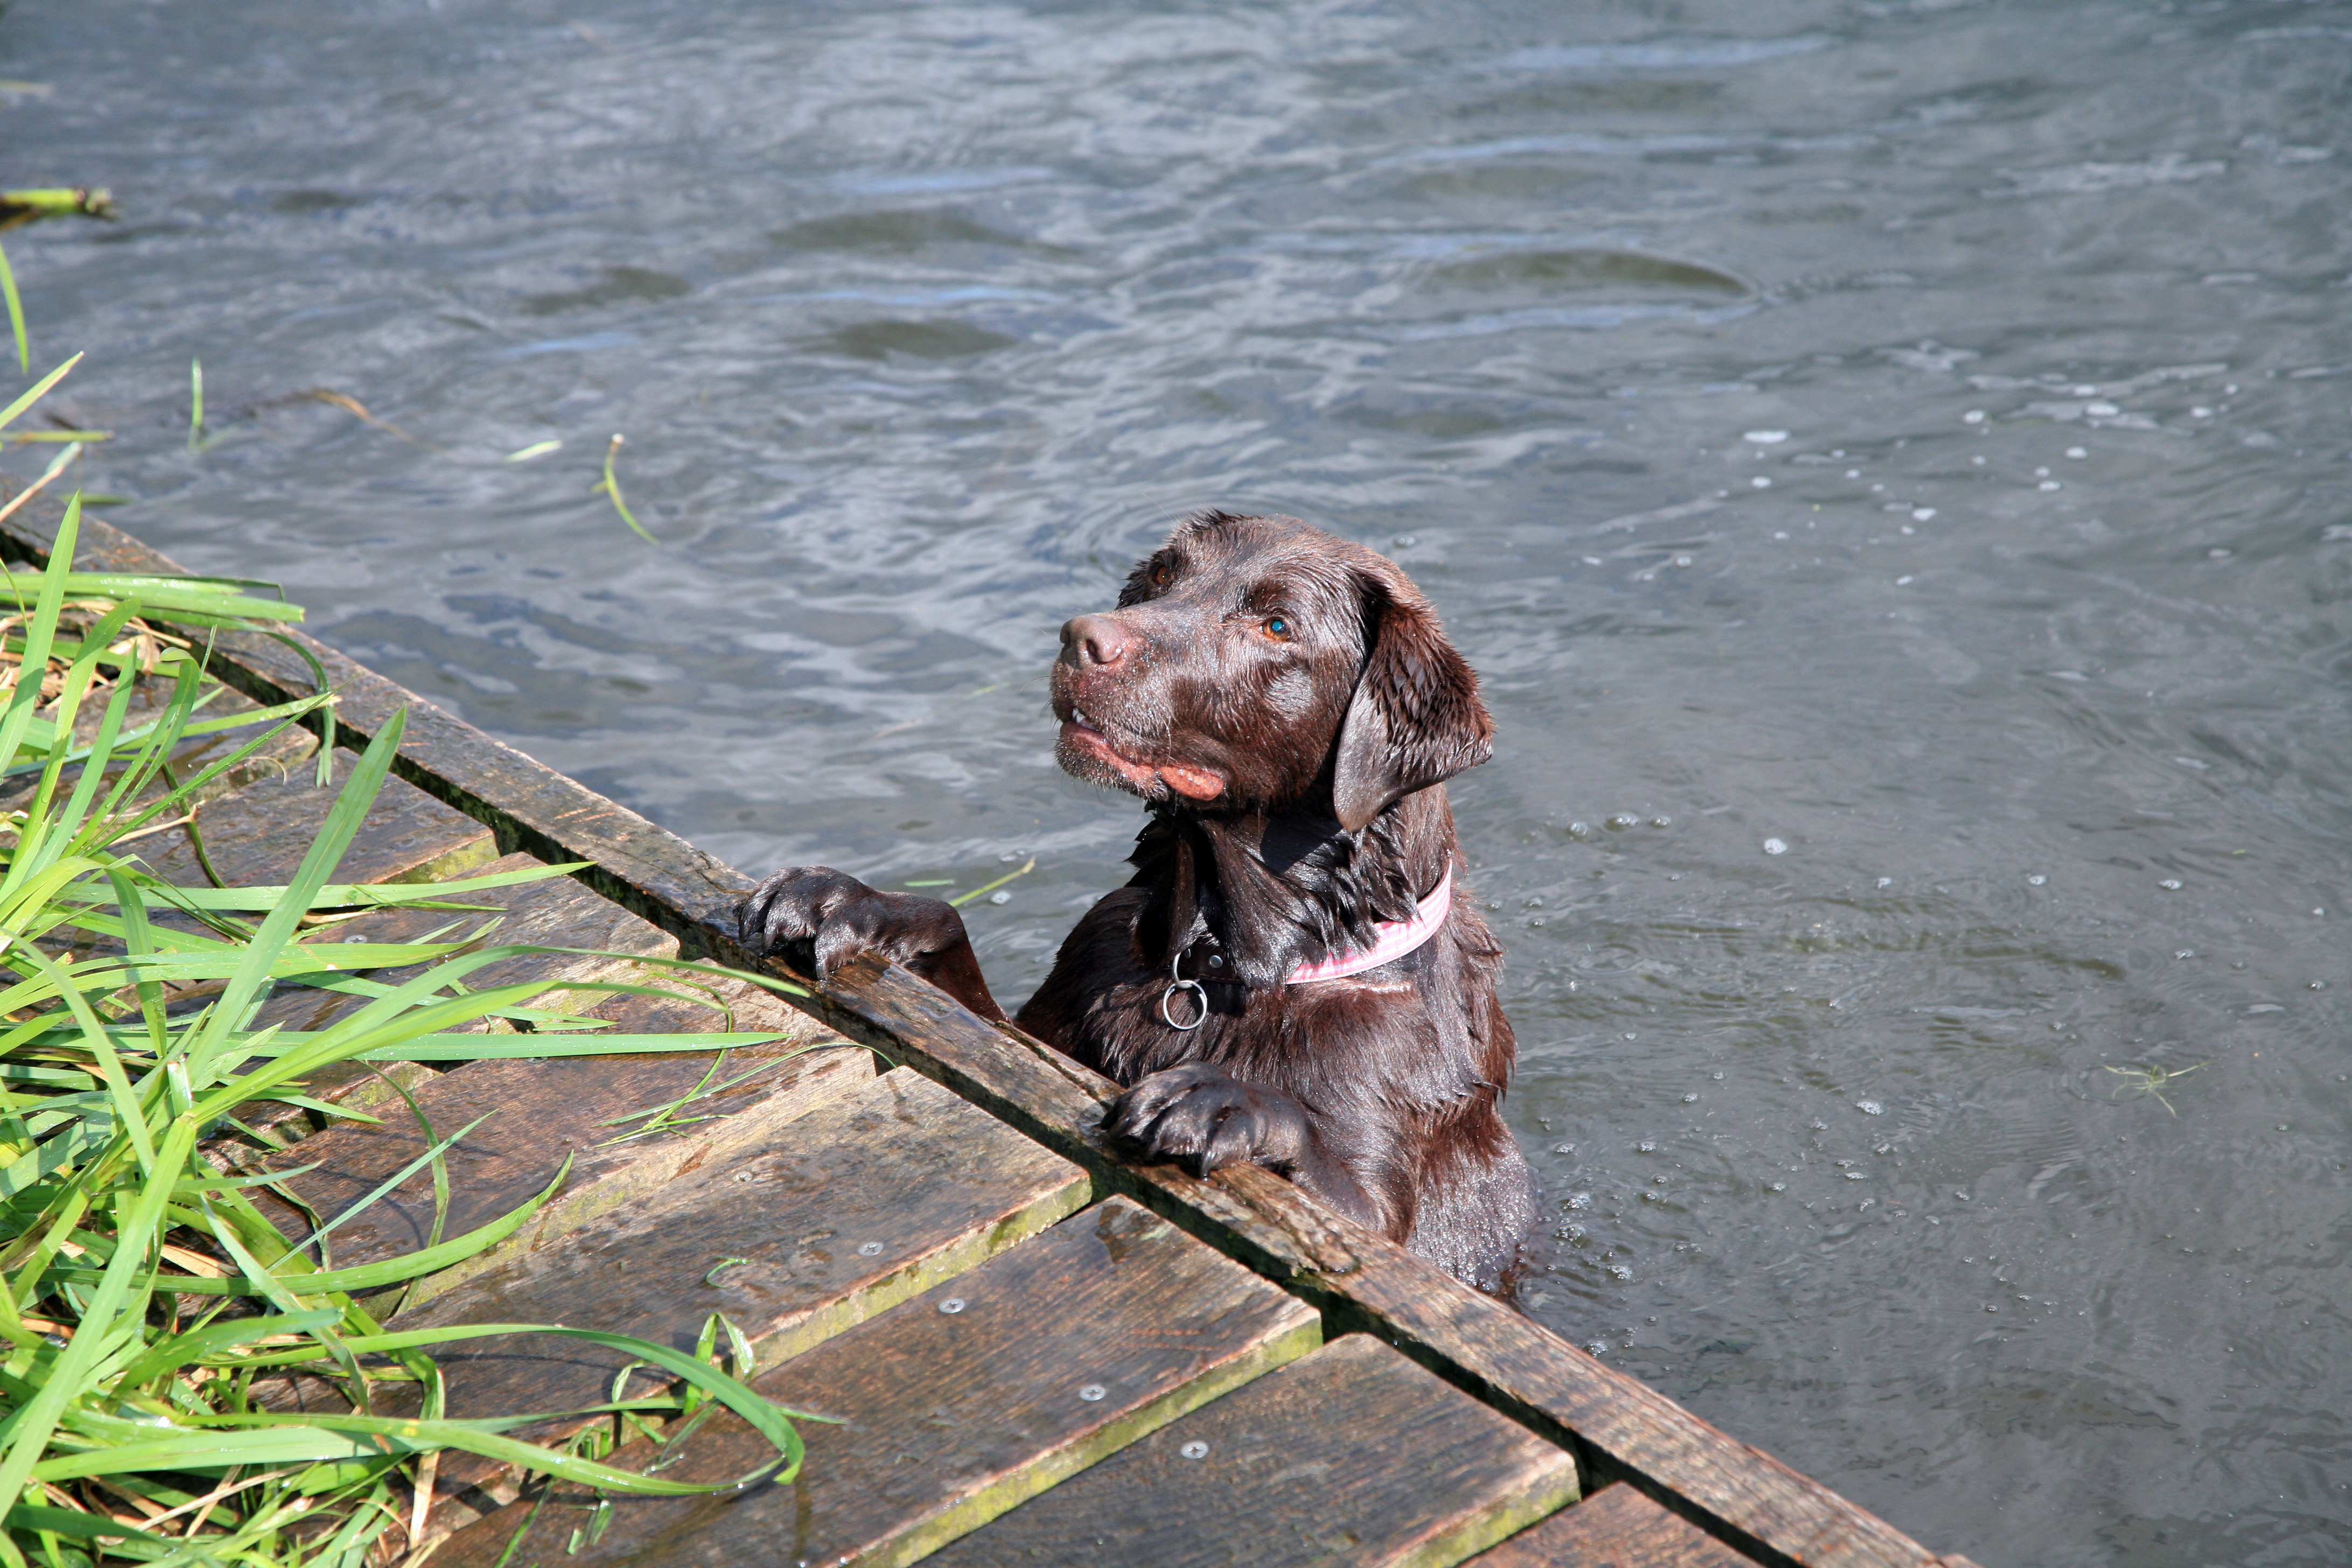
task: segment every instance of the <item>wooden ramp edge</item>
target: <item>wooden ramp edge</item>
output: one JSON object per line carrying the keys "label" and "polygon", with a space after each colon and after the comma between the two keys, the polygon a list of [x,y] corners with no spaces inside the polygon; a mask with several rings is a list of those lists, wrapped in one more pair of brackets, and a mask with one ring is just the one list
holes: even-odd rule
{"label": "wooden ramp edge", "polygon": [[[913,1068],[1083,1169],[1101,1192],[1122,1193],[1318,1309],[1327,1338],[1367,1331],[1477,1400],[1570,1452],[1590,1493],[1619,1481],[1738,1554],[1769,1568],[1964,1568],[1964,1559],[1937,1556],[1880,1519],[1523,1317],[1309,1200],[1284,1180],[1256,1169],[1228,1170],[1202,1182],[1171,1166],[1131,1166],[1112,1152],[1099,1121],[1115,1085],[1009,1026],[992,1026],[901,969],[866,960],[820,988],[799,965],[751,958],[737,942],[736,910],[752,881],[678,837],[503,744],[321,643],[293,634],[328,672],[347,745],[362,743],[400,708],[409,710],[397,776],[491,829],[497,851],[591,863],[579,879],[676,940],[681,954],[768,972],[804,989],[793,1002],[824,1024]],[[215,669],[257,702],[280,702],[313,690],[311,668],[296,652],[269,638],[245,634],[216,644]],[[178,565],[104,522],[84,517],[76,563],[88,569],[184,575]],[[0,556],[43,564],[60,511],[39,496],[0,525]]]}

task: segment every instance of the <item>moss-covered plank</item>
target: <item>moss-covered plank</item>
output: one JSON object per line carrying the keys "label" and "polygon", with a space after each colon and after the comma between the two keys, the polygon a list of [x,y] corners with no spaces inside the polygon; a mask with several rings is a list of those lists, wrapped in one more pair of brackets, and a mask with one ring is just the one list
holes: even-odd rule
{"label": "moss-covered plank", "polygon": [[[625,1170],[586,1184],[569,1206],[478,1264],[435,1279],[437,1295],[394,1321],[399,1330],[487,1321],[541,1321],[631,1333],[689,1351],[710,1313],[722,1312],[753,1342],[762,1365],[779,1363],[972,1267],[1073,1212],[1090,1196],[1083,1173],[914,1074],[896,1072],[833,1089],[828,1101],[803,1107],[782,1093],[705,1129],[702,1137],[644,1145]],[[604,1400],[625,1356],[577,1343],[516,1337],[464,1342],[438,1353],[453,1416],[583,1407]],[[489,1481],[499,1467],[454,1452],[442,1459],[441,1488],[454,1492]],[[577,1425],[567,1421],[520,1433],[543,1441]]]}
{"label": "moss-covered plank", "polygon": [[[599,1539],[562,1555],[583,1510],[550,1501],[508,1563],[685,1564],[909,1563],[1219,1394],[1314,1347],[1320,1333],[1312,1311],[1135,1205],[1114,1198],[754,1380],[761,1394],[787,1406],[836,1417],[839,1425],[803,1424],[808,1456],[797,1479],[738,1495],[622,1504]],[[762,1443],[733,1416],[724,1415],[678,1445],[664,1476],[709,1480],[741,1473],[761,1461]],[[434,1558],[437,1568],[495,1564],[533,1510],[524,1500],[458,1531]],[[616,1455],[616,1462],[646,1464],[655,1451],[642,1443]]]}
{"label": "moss-covered plank", "polygon": [[1475,1559],[1475,1568],[1756,1568],[1756,1562],[1671,1512],[1628,1484],[1618,1483],[1601,1489],[1578,1505],[1550,1516]]}
{"label": "moss-covered plank", "polygon": [[[597,950],[517,955],[474,970],[464,980],[470,990],[538,981],[549,988],[529,1005],[547,1010],[597,1012],[610,994],[569,989],[566,983],[614,979],[685,988],[679,981],[641,970],[630,959],[674,954],[676,940],[569,879],[556,878],[468,893],[452,900],[461,910],[429,910],[406,905],[354,915],[312,941],[328,948],[354,942],[394,943],[476,938],[480,943]],[[392,1082],[409,1084],[436,1075],[412,1067],[342,1062],[308,1076],[301,1092],[308,1098],[374,1112],[404,1109]],[[368,997],[316,987],[283,986],[257,1013],[253,1027],[317,1032],[366,1004]],[[618,1032],[640,1033],[783,1028],[803,1016],[777,1005],[769,994],[738,986],[738,1014],[748,1008],[762,1021],[731,1026],[719,1010],[680,1007],[661,1014],[667,1022],[645,1027],[615,1023]],[[288,1140],[307,1135],[325,1118],[276,1100],[241,1109],[240,1119]],[[518,853],[466,871],[470,875],[530,869],[542,863]],[[397,985],[419,972],[421,965],[363,972],[363,978]],[[505,1030],[505,1021],[492,1017],[457,1026],[455,1033]]]}
{"label": "moss-covered plank", "polygon": [[1037,1563],[1118,1563],[1124,1568],[1298,1568],[1338,1563],[1448,1568],[1577,1497],[1575,1465],[1566,1453],[1452,1388],[1369,1336],[1350,1335],[1199,1409],[945,1549],[930,1560],[943,1568],[1003,1568]]}
{"label": "moss-covered plank", "polygon": [[[336,785],[321,788],[308,766],[264,778],[197,806],[194,816],[204,851],[222,882],[235,886],[288,883],[317,837],[357,758],[349,752],[338,752]],[[430,881],[457,875],[496,858],[492,830],[398,778],[387,778],[332,878],[341,882]],[[163,879],[187,887],[213,885],[185,827],[174,827],[143,839],[136,847],[142,858]]]}
{"label": "moss-covered plank", "polygon": [[[729,1121],[772,1102],[805,1112],[873,1077],[871,1056],[747,986],[729,997],[743,1031],[782,1031],[785,1039],[731,1051],[722,1064],[709,1052],[488,1060],[470,1063],[410,1086],[415,1109],[396,1096],[372,1101],[375,1123],[342,1122],[309,1139],[278,1163],[310,1166],[285,1184],[313,1211],[331,1220],[430,1148],[419,1111],[437,1140],[479,1121],[445,1154],[451,1194],[441,1235],[457,1236],[487,1224],[535,1197],[571,1162],[565,1185],[513,1246],[571,1227],[630,1200],[646,1196],[702,1157],[710,1137],[733,1132]],[[434,1184],[428,1169],[419,1171],[328,1237],[335,1266],[362,1266],[425,1247],[435,1219]],[[719,1013],[673,997],[610,997],[594,1010],[624,1033],[658,1034],[710,1031],[725,1023]],[[292,1237],[308,1234],[294,1210],[265,1198],[264,1207]],[[463,1277],[463,1267],[429,1282],[436,1292]],[[719,1093],[696,1096],[706,1079]]]}
{"label": "moss-covered plank", "polygon": [[[252,742],[268,740],[258,750],[200,788],[195,799],[210,799],[251,783],[285,774],[315,755],[318,738],[297,723],[269,734],[285,721],[270,720],[187,737],[172,752],[171,764],[175,779],[185,784]],[[126,705],[121,731],[130,734],[156,719],[172,696],[172,682],[142,679],[134,683]],[[86,697],[78,712],[72,734],[75,746],[92,742],[106,713],[110,694],[101,691]],[[257,705],[236,690],[219,690],[196,712],[198,720],[212,721],[256,711]],[[22,808],[37,790],[40,774],[37,770],[0,782],[0,811]],[[66,769],[61,776],[68,785],[79,778],[78,763]],[[158,780],[141,798],[152,798],[164,789]]]}

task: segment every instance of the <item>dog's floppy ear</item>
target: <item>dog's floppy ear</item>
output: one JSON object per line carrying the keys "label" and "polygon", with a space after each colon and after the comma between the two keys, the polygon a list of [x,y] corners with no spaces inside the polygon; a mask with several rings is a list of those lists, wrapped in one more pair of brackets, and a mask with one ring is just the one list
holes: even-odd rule
{"label": "dog's floppy ear", "polygon": [[1486,762],[1492,754],[1493,721],[1480,698],[1475,673],[1444,637],[1432,610],[1418,592],[1400,575],[1366,574],[1364,601],[1367,654],[1355,692],[1341,724],[1333,756],[1333,809],[1340,824],[1350,831],[1362,827],[1395,800]]}

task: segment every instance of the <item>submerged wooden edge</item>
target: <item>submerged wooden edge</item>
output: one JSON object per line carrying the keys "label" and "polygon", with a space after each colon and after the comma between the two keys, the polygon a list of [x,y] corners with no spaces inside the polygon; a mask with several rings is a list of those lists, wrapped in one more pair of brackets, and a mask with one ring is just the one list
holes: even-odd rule
{"label": "submerged wooden edge", "polygon": [[[409,715],[396,773],[495,829],[499,849],[592,864],[576,875],[595,890],[680,938],[681,953],[770,973],[798,988],[785,999],[841,1033],[903,1060],[1089,1171],[1102,1190],[1122,1192],[1319,1307],[1328,1337],[1370,1331],[1452,1383],[1575,1453],[1588,1490],[1622,1479],[1760,1562],[1833,1568],[1934,1568],[1936,1556],[1885,1521],[1493,1300],[1307,1199],[1286,1181],[1258,1169],[1228,1170],[1202,1182],[1172,1166],[1134,1166],[1119,1157],[1099,1128],[1101,1104],[1116,1087],[1013,1028],[992,1026],[906,971],[868,960],[847,966],[823,987],[784,963],[749,956],[739,944],[736,910],[751,880],[672,833],[497,741],[333,649],[288,630],[327,671],[345,745],[362,744],[400,708]],[[221,678],[259,702],[280,702],[315,689],[309,664],[288,646],[255,633],[218,638],[213,660]],[[100,519],[84,516],[76,562],[91,569],[185,575],[177,564]],[[44,564],[59,511],[40,497],[0,524],[0,553]]]}

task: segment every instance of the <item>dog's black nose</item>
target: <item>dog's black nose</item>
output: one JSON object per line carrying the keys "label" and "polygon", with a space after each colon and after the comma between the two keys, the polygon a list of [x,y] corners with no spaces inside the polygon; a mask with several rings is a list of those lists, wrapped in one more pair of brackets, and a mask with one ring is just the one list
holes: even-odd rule
{"label": "dog's black nose", "polygon": [[1064,625],[1061,635],[1065,653],[1077,663],[1104,667],[1116,666],[1128,657],[1135,643],[1128,630],[1114,616],[1097,615],[1077,616]]}

